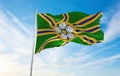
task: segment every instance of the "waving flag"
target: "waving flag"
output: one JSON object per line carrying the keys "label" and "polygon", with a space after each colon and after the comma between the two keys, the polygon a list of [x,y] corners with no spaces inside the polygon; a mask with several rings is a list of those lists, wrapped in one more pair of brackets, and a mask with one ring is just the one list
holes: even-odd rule
{"label": "waving flag", "polygon": [[39,53],[40,51],[45,49],[48,48],[57,47],[62,46],[69,42],[73,42],[85,45],[89,45],[97,43],[100,43],[103,39],[104,35],[100,28],[100,19],[102,15],[102,13],[101,12],[95,13],[97,14],[90,15],[80,12],[69,12],[71,13],[67,13],[58,15],[53,15],[48,13],[44,14],[37,14],[37,39],[36,44],[35,53]]}

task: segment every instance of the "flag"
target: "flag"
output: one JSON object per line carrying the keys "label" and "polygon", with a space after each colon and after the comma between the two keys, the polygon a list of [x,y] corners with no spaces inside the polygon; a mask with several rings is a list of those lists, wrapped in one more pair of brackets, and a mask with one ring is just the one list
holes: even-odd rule
{"label": "flag", "polygon": [[102,40],[103,42],[104,34],[100,28],[100,19],[102,15],[102,13],[100,12],[91,15],[80,12],[69,12],[67,13],[66,13],[58,15],[53,15],[49,13],[41,14],[43,13],[38,13],[37,16],[37,35],[36,42],[35,53],[39,53],[42,50],[49,48],[55,47],[59,47],[64,45],[68,43],[69,42],[74,42],[80,44],[87,45],[91,45],[96,43],[100,43]]}

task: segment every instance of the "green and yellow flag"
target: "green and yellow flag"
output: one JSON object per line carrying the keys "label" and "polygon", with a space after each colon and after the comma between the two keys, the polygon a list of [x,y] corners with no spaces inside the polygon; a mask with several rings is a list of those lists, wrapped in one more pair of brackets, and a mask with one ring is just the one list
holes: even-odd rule
{"label": "green and yellow flag", "polygon": [[99,43],[103,40],[104,36],[104,35],[100,28],[100,19],[102,15],[102,13],[101,12],[95,13],[97,14],[90,15],[80,12],[71,12],[67,13],[58,15],[53,15],[48,13],[44,14],[37,14],[37,37],[36,42],[35,53],[39,53],[40,51],[45,49],[48,48],[57,47],[62,46],[68,43],[69,42],[73,42],[85,45],[89,45],[97,43]]}

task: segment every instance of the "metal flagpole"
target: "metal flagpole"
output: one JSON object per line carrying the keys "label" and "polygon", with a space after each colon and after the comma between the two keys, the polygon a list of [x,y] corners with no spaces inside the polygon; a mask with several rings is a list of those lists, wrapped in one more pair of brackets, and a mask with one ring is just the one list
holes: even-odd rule
{"label": "metal flagpole", "polygon": [[35,46],[36,38],[36,34],[37,26],[36,28],[37,24],[37,20],[36,22],[37,16],[37,10],[35,10],[35,16],[34,25],[34,29],[33,33],[34,31],[33,36],[33,43],[32,54],[31,61],[30,72],[30,76],[32,76],[33,71],[33,67],[34,55]]}

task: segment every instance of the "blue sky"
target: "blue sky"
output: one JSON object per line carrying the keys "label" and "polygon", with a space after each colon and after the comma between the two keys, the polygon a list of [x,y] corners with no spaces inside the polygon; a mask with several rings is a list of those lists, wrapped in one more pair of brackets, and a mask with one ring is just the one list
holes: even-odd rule
{"label": "blue sky", "polygon": [[35,55],[33,74],[33,76],[86,76],[119,76],[120,74],[120,46],[119,48],[120,42],[120,7],[120,1],[116,0],[53,0],[9,0],[11,1],[5,0],[0,0],[0,53],[0,76],[29,76],[30,63],[31,59],[32,41],[33,37],[34,15],[35,10],[38,10],[39,13],[50,13],[54,14],[54,15],[72,11],[79,11],[84,12],[89,14],[93,14],[97,12],[102,11],[103,12],[103,16],[101,20],[101,28],[104,32],[105,36],[105,39],[103,43],[97,44],[90,46],[86,46],[74,43],[70,43],[62,47],[47,49],[43,51],[39,54]]}

